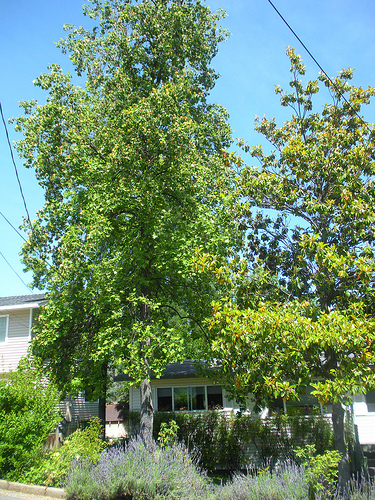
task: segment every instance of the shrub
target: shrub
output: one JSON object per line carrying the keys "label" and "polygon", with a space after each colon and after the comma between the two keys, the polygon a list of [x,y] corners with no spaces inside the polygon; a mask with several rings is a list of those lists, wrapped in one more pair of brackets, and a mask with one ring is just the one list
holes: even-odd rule
{"label": "shrub", "polygon": [[90,464],[95,464],[99,459],[101,451],[106,447],[106,443],[101,439],[102,429],[101,423],[99,418],[93,418],[89,420],[89,425],[83,429],[78,429],[66,439],[60,448],[52,451],[42,465],[45,468],[42,475],[44,484],[55,486],[61,486],[64,482],[71,465],[73,461],[81,459]]}
{"label": "shrub", "polygon": [[78,460],[74,462],[67,478],[65,489],[69,499],[90,500],[110,500],[121,496],[139,500],[144,499],[150,500],[155,499],[200,499],[209,497],[210,485],[204,474],[200,472],[191,456],[183,444],[173,444],[167,447],[161,447],[155,444],[153,450],[146,449],[140,438],[133,438],[124,448],[114,447],[103,452],[98,462],[94,464],[87,460]]}
{"label": "shrub", "polygon": [[177,437],[179,441],[184,441],[189,450],[197,450],[200,456],[199,466],[211,472],[219,468],[235,471],[247,465],[249,447],[251,449],[253,461],[257,467],[273,466],[277,463],[295,459],[295,447],[303,447],[309,443],[314,444],[318,452],[322,453],[326,450],[332,448],[333,440],[330,424],[320,415],[312,415],[308,417],[301,415],[277,415],[264,420],[257,416],[242,414],[234,414],[228,415],[215,411],[200,413],[188,413],[180,412],[156,413],[154,420],[154,436],[157,437],[162,423],[173,421],[178,425]]}
{"label": "shrub", "polygon": [[342,455],[336,450],[328,450],[321,454],[317,454],[315,445],[306,445],[306,448],[297,448],[296,455],[306,469],[306,475],[309,485],[309,493],[311,498],[315,498],[317,493],[320,492],[329,494],[334,488],[338,477],[338,465]]}
{"label": "shrub", "polygon": [[158,441],[160,445],[164,447],[172,444],[177,441],[177,433],[179,428],[177,424],[173,419],[168,422],[162,422],[160,426],[158,437]]}
{"label": "shrub", "polygon": [[45,380],[41,380],[36,371],[31,369],[28,361],[23,360],[16,371],[10,372],[8,378],[0,380],[0,478],[18,481],[29,469],[42,460],[41,450],[46,438],[53,430],[61,418],[58,413],[57,406],[59,399],[56,388]]}

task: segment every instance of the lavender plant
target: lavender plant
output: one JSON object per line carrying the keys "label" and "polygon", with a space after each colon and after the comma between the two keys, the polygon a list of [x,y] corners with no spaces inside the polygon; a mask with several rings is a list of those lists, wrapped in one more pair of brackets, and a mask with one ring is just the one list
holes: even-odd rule
{"label": "lavender plant", "polygon": [[90,500],[110,500],[120,496],[127,496],[135,500],[152,499],[179,499],[196,500],[209,497],[211,493],[211,485],[204,473],[201,472],[183,444],[177,444],[164,448],[155,445],[152,450],[145,449],[143,442],[138,438],[134,438],[124,449],[113,448],[102,453],[98,462],[94,464],[86,460],[77,460],[72,466],[67,478],[65,489],[69,499]]}
{"label": "lavender plant", "polygon": [[[117,447],[103,451],[97,463],[82,459],[75,461],[68,475],[65,489],[69,500],[114,500],[120,498],[124,500],[231,500],[310,500],[311,494],[309,487],[310,478],[304,467],[291,463],[275,466],[272,472],[266,470],[253,476],[238,474],[224,485],[214,485],[198,467],[196,462],[183,444],[173,444],[167,447],[161,447],[156,442],[152,449],[146,449],[141,439],[135,438],[123,448]],[[372,483],[365,482],[357,483],[352,482],[347,491],[347,498],[351,500],[375,500],[375,489]],[[314,493],[315,500],[340,499],[339,492],[318,488]]]}
{"label": "lavender plant", "polygon": [[293,464],[287,465],[279,466],[272,474],[268,471],[264,471],[256,476],[246,476],[239,474],[234,476],[232,481],[221,487],[216,493],[216,500],[256,500],[261,499],[284,500],[308,500],[308,483],[303,469]]}

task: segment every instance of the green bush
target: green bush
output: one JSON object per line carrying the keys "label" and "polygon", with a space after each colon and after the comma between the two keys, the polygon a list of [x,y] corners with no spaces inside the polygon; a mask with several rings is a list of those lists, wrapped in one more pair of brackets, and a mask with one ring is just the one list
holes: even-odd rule
{"label": "green bush", "polygon": [[179,428],[177,424],[173,419],[168,422],[162,422],[160,426],[158,437],[158,443],[163,447],[168,446],[174,444],[177,440],[177,433]]}
{"label": "green bush", "polygon": [[338,465],[342,455],[336,450],[328,450],[321,454],[317,454],[315,445],[306,445],[305,448],[296,448],[296,455],[306,470],[306,475],[309,486],[309,496],[311,499],[315,499],[318,493],[330,496],[334,490],[338,477]]}
{"label": "green bush", "polygon": [[101,452],[106,447],[106,443],[101,439],[102,429],[101,423],[99,418],[93,418],[89,420],[89,425],[83,429],[78,429],[66,439],[61,447],[50,452],[41,463],[37,464],[37,467],[30,474],[39,474],[39,483],[51,486],[62,486],[64,482],[71,465],[74,460],[85,460],[93,464],[97,462]]}
{"label": "green bush", "polygon": [[24,360],[16,371],[10,372],[8,378],[0,380],[0,478],[17,481],[32,467],[41,460],[41,451],[46,438],[53,430],[61,418],[58,413],[57,406],[59,399],[56,388],[45,380],[41,380],[35,370],[32,370],[28,362]]}
{"label": "green bush", "polygon": [[219,469],[237,470],[247,465],[249,449],[251,452],[251,457],[256,467],[273,466],[277,463],[296,459],[294,450],[298,447],[303,447],[309,444],[315,445],[318,454],[322,454],[325,450],[333,448],[333,438],[330,423],[320,415],[311,415],[307,417],[303,415],[279,415],[263,419],[258,416],[242,414],[233,414],[228,415],[215,411],[200,413],[190,413],[178,412],[156,413],[154,420],[154,437],[158,436],[162,422],[175,421],[178,427],[177,436],[179,441],[184,441],[189,450],[196,450],[200,456],[199,465],[210,472]]}

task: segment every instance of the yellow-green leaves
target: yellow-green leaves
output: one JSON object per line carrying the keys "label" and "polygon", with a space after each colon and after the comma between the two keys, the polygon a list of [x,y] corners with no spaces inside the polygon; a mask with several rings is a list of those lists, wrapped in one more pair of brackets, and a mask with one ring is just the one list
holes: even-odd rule
{"label": "yellow-green leaves", "polygon": [[227,152],[232,140],[226,111],[219,106],[209,104],[206,98],[216,79],[210,63],[225,33],[216,25],[223,13],[214,14],[199,1],[169,2],[114,1],[96,3],[85,11],[97,24],[92,30],[68,25],[66,38],[58,43],[64,52],[69,53],[77,74],[86,80],[81,89],[73,84],[71,78],[55,65],[35,82],[49,93],[45,106],[24,103],[25,116],[18,119],[17,127],[25,133],[17,148],[29,167],[33,167],[46,195],[46,203],[30,228],[29,238],[23,249],[24,262],[34,273],[34,284],[47,290],[49,300],[41,315],[33,347],[34,357],[64,389],[78,391],[89,379],[96,387],[99,396],[106,378],[102,368],[122,358],[126,370],[137,382],[149,376],[151,368],[158,376],[166,364],[194,351],[201,344],[202,322],[216,293],[216,283],[206,274],[196,271],[195,248],[212,257],[220,267],[240,238],[234,219],[238,157]]}
{"label": "yellow-green leaves", "polygon": [[375,321],[365,316],[357,309],[347,313],[335,311],[317,314],[315,321],[311,319],[311,307],[310,303],[266,304],[250,309],[239,308],[230,298],[213,303],[212,316],[208,321],[212,357],[218,359],[218,375],[235,396],[240,387],[240,393],[253,393],[259,401],[267,401],[268,397],[281,397],[287,399],[298,399],[300,394],[311,384],[314,388],[314,393],[323,405],[328,401],[348,402],[353,394],[375,386],[372,368],[375,361],[375,353],[373,345],[375,340]]}

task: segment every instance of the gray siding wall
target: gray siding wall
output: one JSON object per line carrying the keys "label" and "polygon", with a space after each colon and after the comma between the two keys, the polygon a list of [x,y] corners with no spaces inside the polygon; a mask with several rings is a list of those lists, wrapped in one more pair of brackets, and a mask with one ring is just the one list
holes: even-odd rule
{"label": "gray siding wall", "polygon": [[66,420],[70,421],[73,427],[77,426],[82,421],[88,420],[92,417],[99,417],[99,405],[98,401],[94,402],[86,402],[83,394],[80,393],[77,397],[67,397],[64,401],[60,402],[59,407],[62,415]]}

